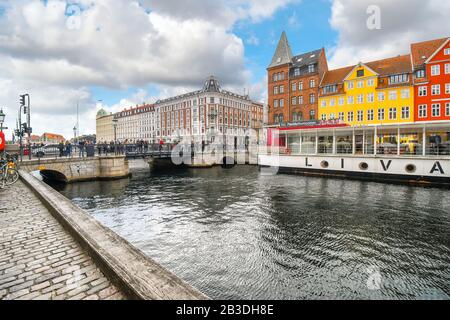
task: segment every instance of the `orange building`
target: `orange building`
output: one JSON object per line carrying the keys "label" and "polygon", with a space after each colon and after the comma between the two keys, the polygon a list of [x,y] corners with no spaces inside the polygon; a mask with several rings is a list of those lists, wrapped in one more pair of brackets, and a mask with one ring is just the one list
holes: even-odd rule
{"label": "orange building", "polygon": [[415,78],[414,82],[415,100],[415,121],[420,122],[430,122],[446,120],[450,120],[450,38],[443,38],[435,40],[412,44],[411,49],[413,66]]}

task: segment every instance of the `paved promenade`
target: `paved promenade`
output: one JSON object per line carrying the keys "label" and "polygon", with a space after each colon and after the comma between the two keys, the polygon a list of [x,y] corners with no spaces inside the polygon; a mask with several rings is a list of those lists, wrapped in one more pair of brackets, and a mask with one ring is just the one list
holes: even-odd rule
{"label": "paved promenade", "polygon": [[0,299],[7,300],[23,299],[52,300],[72,299],[77,300],[81,299],[92,300],[104,299],[115,300],[123,299],[122,294],[108,280],[96,266],[92,260],[84,251],[51,215],[39,200],[20,180],[16,185],[0,191]]}

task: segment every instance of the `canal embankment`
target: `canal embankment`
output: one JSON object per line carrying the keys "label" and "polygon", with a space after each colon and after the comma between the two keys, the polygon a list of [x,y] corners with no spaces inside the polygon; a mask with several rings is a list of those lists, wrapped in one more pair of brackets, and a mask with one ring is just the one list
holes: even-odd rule
{"label": "canal embankment", "polygon": [[[104,279],[110,283],[110,290],[115,298],[167,300],[187,300],[208,299],[206,296],[148,257],[114,232],[102,225],[84,211],[53,189],[26,172],[21,170],[21,181],[11,188],[3,191],[0,208],[2,213],[0,220],[3,232],[0,241],[0,298],[5,299],[24,298],[55,299],[109,298],[95,293],[94,287],[100,284],[106,287]],[[95,272],[96,273],[87,275],[86,271]]]}

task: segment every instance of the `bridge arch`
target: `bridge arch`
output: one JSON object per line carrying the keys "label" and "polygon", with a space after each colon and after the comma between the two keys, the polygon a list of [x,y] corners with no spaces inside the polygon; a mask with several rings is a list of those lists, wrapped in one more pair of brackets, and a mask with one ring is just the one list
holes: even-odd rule
{"label": "bridge arch", "polygon": [[42,177],[47,180],[59,182],[68,183],[69,181],[65,174],[59,171],[54,170],[50,170],[46,169],[47,170],[41,170],[39,171]]}

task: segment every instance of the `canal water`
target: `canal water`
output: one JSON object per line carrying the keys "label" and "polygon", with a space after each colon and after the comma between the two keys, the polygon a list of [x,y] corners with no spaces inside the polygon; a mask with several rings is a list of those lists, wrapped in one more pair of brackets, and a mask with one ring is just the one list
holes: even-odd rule
{"label": "canal water", "polygon": [[59,191],[100,221],[167,268],[214,299],[450,299],[450,190],[430,189],[376,183],[283,175],[263,176],[256,167],[241,166],[230,169],[219,168],[173,172],[151,172],[147,169],[137,171],[131,179],[108,182],[90,182],[56,187]]}

